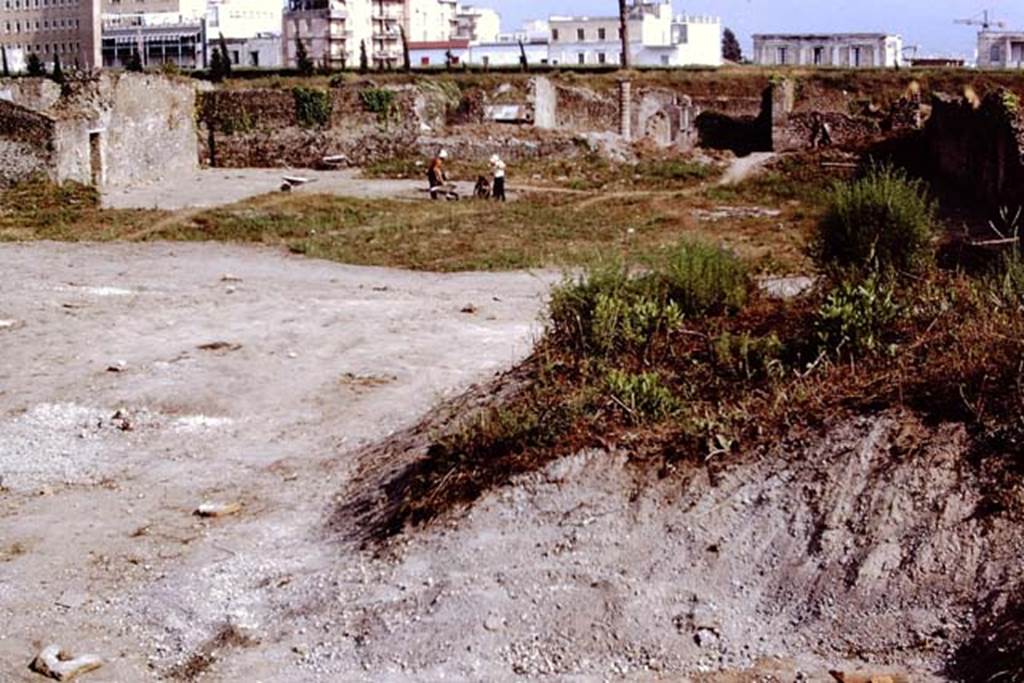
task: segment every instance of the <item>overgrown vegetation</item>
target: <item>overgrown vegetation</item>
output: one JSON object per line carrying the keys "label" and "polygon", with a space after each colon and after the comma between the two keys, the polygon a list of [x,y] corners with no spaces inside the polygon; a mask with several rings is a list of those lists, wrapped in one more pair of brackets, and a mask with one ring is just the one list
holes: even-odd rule
{"label": "overgrown vegetation", "polygon": [[[876,168],[834,191],[820,230],[830,238],[830,250],[816,249],[823,274],[813,291],[792,301],[771,300],[751,288],[747,267],[730,251],[686,238],[671,248],[605,260],[568,279],[553,293],[547,332],[533,356],[497,387],[494,400],[453,418],[426,455],[388,483],[391,508],[373,524],[377,534],[395,533],[411,523],[422,523],[556,457],[590,447],[626,444],[635,458],[712,460],[772,447],[785,437],[854,413],[898,407],[917,411],[929,419],[962,421],[980,444],[1024,440],[1020,414],[1024,399],[1024,318],[1021,301],[1024,266],[1009,258],[995,275],[978,278],[938,268],[932,256],[933,209],[922,186],[891,169]],[[882,218],[903,221],[902,231],[921,238],[911,244],[895,245],[874,232]],[[883,198],[907,205],[882,207]],[[865,218],[866,230],[849,227]],[[838,214],[848,223],[835,230]]]}
{"label": "overgrown vegetation", "polygon": [[398,115],[398,110],[395,91],[384,88],[375,88],[371,87],[360,91],[359,96],[365,110],[376,115],[380,124],[385,126]]}
{"label": "overgrown vegetation", "polygon": [[922,181],[908,178],[905,172],[890,166],[872,166],[865,176],[851,183],[837,184],[833,189],[829,206],[815,237],[814,250],[819,260],[826,266],[844,269],[880,269],[884,271],[917,272],[927,268],[934,252],[932,242],[935,236],[936,204],[929,198]]}
{"label": "overgrown vegetation", "polygon": [[309,88],[295,87],[293,91],[297,119],[302,126],[310,128],[323,128],[329,124],[333,110],[333,104],[330,93],[324,90]]}

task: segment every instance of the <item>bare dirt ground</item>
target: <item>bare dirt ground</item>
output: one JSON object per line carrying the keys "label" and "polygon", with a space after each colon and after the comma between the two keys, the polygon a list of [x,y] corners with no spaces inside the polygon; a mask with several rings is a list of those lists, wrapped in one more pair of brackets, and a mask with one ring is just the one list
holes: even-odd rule
{"label": "bare dirt ground", "polygon": [[[997,610],[1023,578],[1017,521],[988,504],[989,485],[969,461],[964,431],[890,412],[835,425],[825,433],[789,440],[762,458],[661,471],[632,464],[623,453],[583,452],[486,496],[470,512],[380,546],[362,544],[363,519],[351,510],[386,508],[385,484],[421,453],[432,423],[419,421],[432,407],[511,364],[527,352],[552,274],[432,275],[347,267],[257,249],[208,244],[82,245],[38,243],[0,247],[0,602],[0,679],[26,682],[41,680],[25,668],[40,646],[52,642],[108,661],[83,681],[204,680],[216,681],[829,680],[828,669],[892,674],[892,680],[938,681],[958,645],[971,634],[982,602]],[[237,514],[205,519],[192,514],[202,502],[242,504]]]}
{"label": "bare dirt ground", "polygon": [[[158,209],[174,211],[188,208],[199,209],[226,205],[261,195],[280,191],[284,176],[295,176],[308,179],[310,183],[296,187],[293,191],[331,194],[347,197],[374,199],[428,199],[426,179],[363,179],[357,169],[322,171],[304,169],[230,169],[208,168],[196,172],[191,178],[176,178],[173,182],[157,183],[116,190],[104,195],[102,200],[104,208],[123,209]],[[461,197],[469,198],[473,191],[473,182],[460,181],[455,183]]]}
{"label": "bare dirt ground", "polygon": [[[341,633],[297,631],[305,621],[288,617],[295,605],[277,600],[289,585],[319,581],[328,567],[360,576],[369,569],[349,550],[319,541],[330,501],[349,476],[352,452],[407,425],[443,398],[508,366],[528,351],[551,275],[512,274],[439,276],[349,267],[286,256],[276,251],[203,244],[89,246],[43,243],[0,247],[0,346],[0,621],[0,680],[37,680],[26,668],[38,645],[55,642],[78,652],[95,652],[109,661],[90,681],[137,681],[202,669],[203,644],[265,642],[255,659],[238,664],[261,680],[294,680],[315,675],[303,655],[276,644],[279,639],[303,641],[311,650]],[[192,515],[206,501],[243,504],[237,515],[209,520]],[[213,679],[241,680],[225,669]]]}

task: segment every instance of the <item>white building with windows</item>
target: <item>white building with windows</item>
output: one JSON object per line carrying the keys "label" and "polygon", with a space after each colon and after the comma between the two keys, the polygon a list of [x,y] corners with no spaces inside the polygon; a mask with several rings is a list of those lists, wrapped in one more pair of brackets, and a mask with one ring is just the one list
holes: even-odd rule
{"label": "white building with windows", "polygon": [[501,31],[501,16],[493,9],[469,6],[460,6],[456,14],[456,24],[455,39],[463,39],[478,43],[493,43],[498,42],[498,37]]}
{"label": "white building with windows", "polygon": [[759,34],[753,36],[754,48],[753,60],[756,64],[771,66],[803,66],[857,68],[881,68],[902,66],[903,41],[899,35],[880,33],[847,33],[843,34]]}
{"label": "white building with windows", "polygon": [[[674,15],[671,0],[640,0],[630,7],[627,21],[632,65],[638,66],[718,66],[722,64],[721,47],[722,28],[720,20],[715,17]],[[620,21],[618,15],[597,17],[575,16],[554,16],[549,19],[550,31],[550,64],[589,66],[621,63]]]}
{"label": "white building with windows", "polygon": [[80,0],[61,2],[41,2],[37,0],[4,0],[0,6],[0,45],[6,54],[9,70],[15,72],[23,70],[30,55],[35,54],[43,63],[51,66],[55,58],[59,58],[64,67],[77,66],[86,69],[98,66],[102,60],[101,51],[100,0]]}
{"label": "white building with windows", "polygon": [[994,69],[1024,69],[1024,32],[984,30],[978,33],[978,56],[977,63],[979,68]]}
{"label": "white building with windows", "polygon": [[212,39],[222,35],[228,39],[247,39],[262,35],[280,34],[282,27],[283,4],[281,0],[209,0],[207,12],[207,32]]}

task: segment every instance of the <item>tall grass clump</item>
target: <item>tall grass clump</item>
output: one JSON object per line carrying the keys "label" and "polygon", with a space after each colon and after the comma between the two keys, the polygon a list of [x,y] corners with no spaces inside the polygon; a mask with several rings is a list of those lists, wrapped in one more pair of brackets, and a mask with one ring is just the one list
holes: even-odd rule
{"label": "tall grass clump", "polygon": [[826,212],[819,224],[812,247],[815,257],[824,268],[846,270],[879,270],[906,272],[917,272],[926,268],[933,260],[932,242],[935,234],[936,203],[929,198],[925,184],[919,180],[909,178],[905,172],[888,165],[876,165],[871,167],[865,176],[852,182],[839,184],[833,188]]}
{"label": "tall grass clump", "polygon": [[693,240],[683,240],[657,260],[653,266],[667,298],[677,304],[686,316],[699,316],[734,312],[745,306],[750,290],[750,277],[746,265],[731,252],[717,246]]}
{"label": "tall grass clump", "polygon": [[609,355],[616,352],[645,352],[658,337],[677,328],[686,317],[698,317],[735,312],[746,303],[751,288],[748,270],[734,254],[715,246],[687,240],[652,259],[645,268],[633,272],[622,260],[603,261],[591,267],[580,277],[569,279],[554,291],[551,302],[549,331],[557,344],[580,355]]}

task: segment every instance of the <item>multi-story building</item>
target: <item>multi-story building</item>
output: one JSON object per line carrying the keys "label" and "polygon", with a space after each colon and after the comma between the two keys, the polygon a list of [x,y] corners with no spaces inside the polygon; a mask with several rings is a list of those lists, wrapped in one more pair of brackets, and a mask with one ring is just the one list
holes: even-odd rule
{"label": "multi-story building", "polygon": [[[721,21],[714,17],[674,16],[671,0],[639,0],[629,7],[627,21],[631,62],[638,66],[682,66],[699,65],[716,66],[721,64]],[[558,16],[550,18],[550,60],[552,64],[575,65],[616,65],[621,63],[621,38],[619,16],[596,17],[574,16],[570,17]]]}
{"label": "multi-story building", "polygon": [[282,67],[283,51],[282,37],[279,31],[241,38],[224,38],[224,44],[227,49],[228,58],[233,66],[245,68],[266,69],[277,69]]}
{"label": "multi-story building", "polygon": [[285,68],[295,68],[298,64],[298,46],[301,42],[310,59],[316,63],[331,68],[341,68],[358,66],[361,46],[365,46],[369,62],[372,47],[371,14],[371,0],[289,0],[283,15],[283,26],[281,35]]}
{"label": "multi-story building", "polygon": [[979,32],[978,37],[978,56],[977,63],[979,68],[996,69],[1019,69],[1024,68],[1024,32],[1003,31],[986,29]]}
{"label": "multi-story building", "polygon": [[167,13],[126,14],[104,15],[102,25],[102,63],[105,68],[125,68],[137,53],[144,69],[169,64],[188,70],[205,68],[208,64],[207,39],[204,17]]}
{"label": "multi-story building", "polygon": [[30,54],[36,54],[43,63],[51,64],[57,56],[64,66],[77,66],[84,69],[94,68],[101,63],[100,0],[68,0],[60,2],[40,2],[36,0],[3,0],[0,10],[0,44],[6,53],[9,68],[16,71],[24,68]]}
{"label": "multi-story building", "polygon": [[467,40],[478,43],[498,43],[501,27],[501,18],[498,12],[492,9],[469,6],[458,7],[456,14],[456,29],[453,38]]}
{"label": "multi-story building", "polygon": [[270,34],[280,34],[282,27],[283,1],[279,0],[209,0],[207,15],[207,32],[213,38],[222,35],[227,39],[247,39]]}
{"label": "multi-story building", "polygon": [[754,48],[753,60],[756,64],[776,66],[804,66],[858,68],[881,68],[902,66],[903,39],[898,35],[879,33],[846,33],[842,34],[759,34],[753,36]]}
{"label": "multi-story building", "polygon": [[103,65],[108,68],[122,68],[137,54],[145,68],[171,64],[183,69],[200,69],[208,66],[207,31],[206,24],[207,0],[103,0],[102,33]]}
{"label": "multi-story building", "polygon": [[351,67],[359,64],[361,51],[365,47],[368,65],[373,68],[394,68],[403,64],[402,33],[409,43],[428,43],[450,41],[456,29],[457,0],[290,0],[284,14],[282,35],[286,67],[295,67],[297,62],[297,40],[301,40],[311,58],[318,63],[334,68]]}
{"label": "multi-story building", "polygon": [[106,16],[115,15],[127,15],[158,14],[179,15],[185,18],[198,19],[205,16],[207,9],[207,0],[102,0],[102,14]]}

